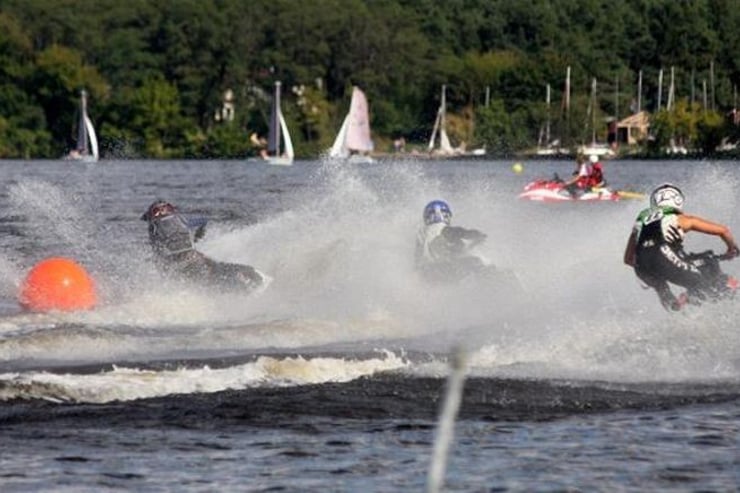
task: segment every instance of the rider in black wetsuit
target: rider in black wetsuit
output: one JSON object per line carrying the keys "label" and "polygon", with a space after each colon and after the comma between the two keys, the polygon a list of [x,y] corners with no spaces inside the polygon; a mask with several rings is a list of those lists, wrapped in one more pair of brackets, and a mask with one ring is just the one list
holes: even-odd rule
{"label": "rider in black wetsuit", "polygon": [[429,203],[425,208],[423,214],[424,225],[417,235],[416,250],[416,267],[425,278],[436,281],[452,281],[459,280],[471,274],[477,274],[494,268],[486,265],[480,257],[471,254],[470,249],[483,242],[487,236],[483,233],[477,230],[450,225],[452,213],[447,203],[441,200],[436,200]]}
{"label": "rider in black wetsuit", "polygon": [[251,291],[260,287],[267,281],[266,277],[251,266],[246,265],[214,261],[195,249],[195,242],[205,235],[206,220],[201,218],[189,220],[177,212],[175,207],[167,201],[156,200],[140,218],[148,222],[149,239],[159,268],[164,272],[175,277],[226,289],[245,288]]}
{"label": "rider in black wetsuit", "polygon": [[710,293],[726,289],[727,276],[721,272],[716,258],[703,255],[691,255],[683,250],[683,239],[686,232],[696,231],[712,235],[720,236],[727,246],[726,256],[733,257],[739,254],[738,248],[730,231],[726,226],[683,213],[684,195],[675,185],[663,184],[651,192],[650,207],[640,212],[625,249],[624,262],[634,267],[636,275],[644,282],[658,293],[661,303],[667,309],[678,310],[688,299],[684,296],[678,300],[671,291],[668,282],[676,284],[701,297],[705,297]]}

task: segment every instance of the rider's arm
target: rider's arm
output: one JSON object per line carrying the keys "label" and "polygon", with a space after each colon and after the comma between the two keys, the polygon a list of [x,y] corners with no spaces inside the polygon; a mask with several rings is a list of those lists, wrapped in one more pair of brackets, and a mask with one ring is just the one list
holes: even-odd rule
{"label": "rider's arm", "polygon": [[733,256],[737,256],[740,252],[736,243],[728,227],[724,225],[712,222],[699,217],[685,214],[681,214],[678,218],[679,225],[685,232],[692,231],[696,231],[707,234],[718,236],[723,240],[727,247],[727,255]]}
{"label": "rider's arm", "polygon": [[637,233],[636,229],[633,228],[628,240],[624,253],[624,258],[623,256],[624,263],[630,266],[635,266],[636,237]]}
{"label": "rider's arm", "polygon": [[486,239],[487,235],[475,229],[469,229],[457,226],[448,226],[443,229],[442,233],[445,238],[452,241],[463,240],[470,240],[476,242],[480,242]]}
{"label": "rider's arm", "polygon": [[203,238],[205,234],[206,227],[208,219],[201,217],[196,217],[194,218],[187,218],[187,222],[189,229],[193,230],[194,236],[194,240],[197,241]]}

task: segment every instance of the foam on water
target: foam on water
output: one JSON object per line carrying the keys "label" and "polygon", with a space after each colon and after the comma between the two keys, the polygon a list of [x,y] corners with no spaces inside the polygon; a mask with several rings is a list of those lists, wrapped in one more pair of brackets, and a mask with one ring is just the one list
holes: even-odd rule
{"label": "foam on water", "polygon": [[[92,207],[84,200],[48,183],[24,182],[11,188],[10,198],[18,213],[32,206],[46,211],[30,222],[41,244],[63,244],[67,252],[81,252],[93,267],[104,294],[105,305],[92,313],[64,315],[38,323],[5,321],[0,326],[0,362],[27,360],[81,362],[174,357],[190,354],[235,354],[269,348],[347,347],[367,341],[407,345],[415,350],[442,353],[458,343],[470,349],[472,374],[546,378],[604,379],[617,381],[722,379],[738,377],[736,324],[737,306],[730,304],[707,306],[692,314],[668,314],[661,309],[653,292],[642,289],[631,270],[620,262],[632,221],[645,202],[543,205],[517,201],[514,197],[529,176],[512,176],[507,164],[483,163],[446,170],[442,166],[406,161],[372,167],[339,167],[326,163],[294,200],[297,206],[269,216],[255,224],[212,224],[199,248],[214,259],[251,264],[275,278],[270,288],[258,296],[246,297],[173,285],[160,278],[146,261],[147,249],[125,227],[115,245],[101,241],[100,231],[114,227],[107,223],[79,226]],[[480,229],[490,235],[480,252],[496,266],[515,272],[525,290],[500,291],[482,279],[451,286],[429,286],[416,276],[413,265],[414,240],[424,204],[437,197],[448,201],[453,209],[453,224]],[[687,208],[740,230],[735,211],[737,176],[731,169],[704,165],[692,175],[677,175],[669,168],[662,169],[660,180],[677,182],[687,194]],[[723,249],[716,239],[689,235],[688,250]],[[439,374],[435,363],[416,367],[416,374]],[[8,260],[8,279],[19,272]]]}
{"label": "foam on water", "polygon": [[386,353],[370,359],[314,358],[290,357],[286,358],[260,357],[254,362],[216,369],[206,366],[199,368],[183,368],[156,371],[115,367],[110,371],[91,374],[59,374],[43,372],[35,372],[0,374],[0,400],[16,398],[36,398],[57,401],[87,402],[100,403],[158,397],[174,394],[205,393],[259,387],[278,387],[335,382],[345,382],[364,376],[371,376],[377,372],[403,369],[407,363],[397,355]]}

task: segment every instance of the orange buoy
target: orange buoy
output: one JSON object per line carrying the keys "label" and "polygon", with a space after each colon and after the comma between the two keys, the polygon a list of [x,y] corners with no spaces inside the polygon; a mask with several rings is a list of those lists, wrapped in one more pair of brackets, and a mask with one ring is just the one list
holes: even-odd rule
{"label": "orange buoy", "polygon": [[28,273],[21,287],[19,302],[26,309],[42,312],[54,310],[67,311],[88,310],[94,307],[98,301],[94,281],[82,266],[69,258],[53,257],[38,262]]}

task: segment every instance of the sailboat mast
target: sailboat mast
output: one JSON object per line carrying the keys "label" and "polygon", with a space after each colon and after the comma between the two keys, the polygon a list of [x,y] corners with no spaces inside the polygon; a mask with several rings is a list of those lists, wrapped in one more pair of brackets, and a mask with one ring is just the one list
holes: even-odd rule
{"label": "sailboat mast", "polygon": [[446,128],[445,124],[446,112],[446,85],[444,84],[442,85],[441,104],[441,119],[440,124],[442,129]]}
{"label": "sailboat mast", "polygon": [[711,94],[711,110],[714,111],[715,109],[715,89],[714,66],[714,61],[710,61],[710,72]]}
{"label": "sailboat mast", "polygon": [[[440,137],[440,141],[444,139],[443,134],[445,130],[446,95],[446,85],[443,84],[442,87],[440,105],[438,109],[428,147],[429,151],[433,151],[437,134],[439,131]],[[441,141],[439,146],[442,147]]]}
{"label": "sailboat mast", "polygon": [[549,83],[546,86],[546,98],[547,116],[545,132],[545,144],[548,145],[550,144],[551,136],[550,138],[551,130],[550,132],[551,120],[550,110],[551,102],[551,87]]}
{"label": "sailboat mast", "polygon": [[566,71],[565,92],[564,96],[565,116],[565,132],[561,134],[561,138],[563,138],[565,144],[570,145],[570,90],[571,68],[572,67],[568,66]]}
{"label": "sailboat mast", "polygon": [[280,155],[280,145],[281,132],[280,119],[280,102],[281,82],[276,80],[275,85],[274,94],[270,120],[270,125],[268,139],[268,152],[272,155]]}
{"label": "sailboat mast", "polygon": [[591,105],[592,119],[592,143],[595,144],[596,142],[596,98],[597,82],[595,76],[592,80],[592,101]]}
{"label": "sailboat mast", "polygon": [[80,94],[80,114],[78,126],[77,150],[81,155],[85,155],[89,153],[88,144],[88,136],[86,124],[87,106],[87,92],[83,89]]}
{"label": "sailboat mast", "polygon": [[619,76],[618,74],[615,78],[615,111],[614,115],[615,121],[619,121],[619,110],[620,112],[619,103]]}

